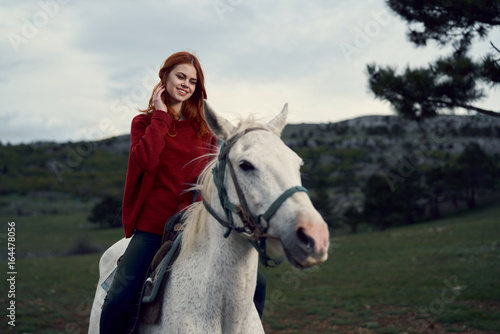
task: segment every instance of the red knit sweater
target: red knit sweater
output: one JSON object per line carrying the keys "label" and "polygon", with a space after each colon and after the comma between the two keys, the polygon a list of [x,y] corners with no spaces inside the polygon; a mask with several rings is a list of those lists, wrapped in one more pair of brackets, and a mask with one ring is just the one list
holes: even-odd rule
{"label": "red knit sweater", "polygon": [[[151,115],[141,114],[133,118],[131,129],[131,145],[123,202],[122,218],[126,238],[131,237],[136,229],[161,235],[166,221],[169,217],[191,204],[193,200],[191,192],[186,194],[185,190],[195,183],[199,174],[207,164],[210,158],[196,159],[202,156],[216,151],[216,140],[213,135],[208,141],[198,137],[192,121],[175,121],[165,112],[157,110]],[[176,134],[175,137],[168,136],[167,132]]]}

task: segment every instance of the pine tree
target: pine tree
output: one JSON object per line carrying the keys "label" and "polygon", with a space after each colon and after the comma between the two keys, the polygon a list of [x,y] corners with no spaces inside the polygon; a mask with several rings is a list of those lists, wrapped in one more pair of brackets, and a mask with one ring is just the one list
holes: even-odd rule
{"label": "pine tree", "polygon": [[369,86],[376,98],[390,102],[395,111],[400,115],[412,119],[419,120],[433,116],[448,110],[462,109],[492,116],[500,117],[500,111],[486,110],[473,104],[487,96],[482,86],[493,88],[500,83],[500,50],[490,41],[491,51],[478,60],[471,59],[470,52],[473,42],[479,39],[486,39],[490,31],[500,25],[500,0],[478,0],[460,1],[438,0],[425,1],[417,0],[387,0],[386,2],[392,11],[408,22],[408,39],[417,46],[424,47],[431,40],[442,46],[450,45],[454,48],[451,54],[441,57],[427,67],[415,68],[408,67],[399,75],[393,67],[382,67],[375,64],[367,65],[369,77]]}

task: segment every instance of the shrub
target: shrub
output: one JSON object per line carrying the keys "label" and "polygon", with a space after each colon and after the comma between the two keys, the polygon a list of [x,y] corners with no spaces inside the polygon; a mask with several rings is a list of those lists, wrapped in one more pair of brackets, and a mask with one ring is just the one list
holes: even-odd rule
{"label": "shrub", "polygon": [[103,200],[95,205],[92,210],[91,214],[88,218],[89,221],[93,223],[99,223],[102,225],[108,225],[111,227],[118,227],[122,226],[121,211],[121,199],[115,197],[109,196],[105,196]]}

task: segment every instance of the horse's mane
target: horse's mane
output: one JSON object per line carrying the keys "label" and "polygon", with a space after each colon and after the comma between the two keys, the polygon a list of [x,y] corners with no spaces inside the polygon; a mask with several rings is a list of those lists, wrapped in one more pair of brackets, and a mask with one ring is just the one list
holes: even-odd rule
{"label": "horse's mane", "polygon": [[[207,224],[209,214],[202,202],[196,202],[188,207],[185,221],[180,253],[174,265],[182,262],[183,259],[187,258],[194,248],[197,236],[206,232]],[[207,203],[212,203],[212,197],[216,190],[212,175],[212,171],[217,162],[216,156],[210,154],[208,155],[212,158],[205,168],[200,174],[196,185],[189,189],[198,191]],[[240,120],[240,124],[236,128],[232,135],[251,127],[255,127],[257,124],[254,118],[251,116],[245,120]],[[258,125],[262,127],[266,127],[262,124]]]}
{"label": "horse's mane", "polygon": [[[193,251],[195,243],[196,236],[205,232],[209,213],[204,207],[203,202],[196,202],[188,207],[184,226],[183,237],[181,245],[181,250],[175,263],[179,263]],[[215,189],[215,185],[212,178],[212,171],[218,159],[214,158],[209,162],[204,170],[200,174],[197,184],[190,189],[198,191],[206,201],[210,203]]]}

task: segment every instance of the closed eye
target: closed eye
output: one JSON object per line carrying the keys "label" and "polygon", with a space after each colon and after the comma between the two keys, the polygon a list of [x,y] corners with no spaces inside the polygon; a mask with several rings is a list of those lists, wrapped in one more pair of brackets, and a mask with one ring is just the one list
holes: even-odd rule
{"label": "closed eye", "polygon": [[240,169],[241,169],[246,172],[249,171],[255,170],[255,167],[249,162],[245,160],[242,160],[239,164]]}

